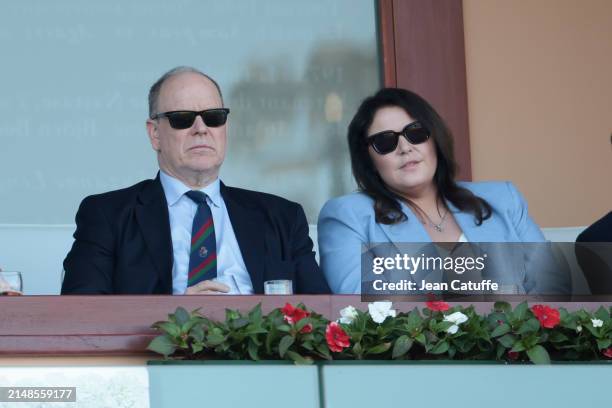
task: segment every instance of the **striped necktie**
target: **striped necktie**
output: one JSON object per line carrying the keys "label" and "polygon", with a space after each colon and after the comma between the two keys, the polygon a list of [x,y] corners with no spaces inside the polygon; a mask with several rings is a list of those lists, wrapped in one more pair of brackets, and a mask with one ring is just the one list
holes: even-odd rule
{"label": "striped necktie", "polygon": [[193,220],[188,279],[188,286],[192,286],[202,281],[217,278],[216,241],[212,213],[210,208],[206,201],[207,195],[199,191],[188,191],[186,195],[197,204],[197,210]]}

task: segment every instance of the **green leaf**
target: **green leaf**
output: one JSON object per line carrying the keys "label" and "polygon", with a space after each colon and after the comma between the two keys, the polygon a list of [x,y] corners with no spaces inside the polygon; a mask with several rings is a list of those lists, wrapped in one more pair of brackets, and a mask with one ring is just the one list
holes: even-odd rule
{"label": "green leaf", "polygon": [[179,337],[180,333],[180,328],[176,324],[169,322],[158,322],[157,324],[156,322],[156,327],[165,332],[170,336],[173,337]]}
{"label": "green leaf", "polygon": [[250,323],[248,319],[244,317],[239,317],[239,318],[232,320],[229,324],[230,327],[234,330],[240,329],[246,326]]}
{"label": "green leaf", "polygon": [[330,352],[326,345],[321,344],[319,343],[315,343],[315,348],[318,353],[324,358],[330,360],[332,359],[331,353]]}
{"label": "green leaf", "polygon": [[603,321],[604,323],[610,320],[610,314],[603,306],[599,306],[601,307],[594,313],[595,318],[596,318]]}
{"label": "green leaf", "polygon": [[523,302],[516,306],[514,310],[513,314],[515,318],[519,320],[523,320],[525,318],[527,310],[528,310],[528,306],[527,302]]}
{"label": "green leaf", "polygon": [[147,349],[160,354],[164,355],[165,358],[172,354],[176,351],[176,346],[168,336],[163,335],[155,337],[147,347]]}
{"label": "green leaf", "polygon": [[180,326],[181,326],[186,323],[190,319],[190,315],[185,309],[181,307],[177,307],[177,308],[174,314],[176,321],[176,323]]}
{"label": "green leaf", "polygon": [[444,341],[441,341],[435,345],[429,352],[432,354],[440,354],[444,353],[449,350],[449,346],[448,342]]}
{"label": "green leaf", "polygon": [[222,335],[223,334],[212,333],[206,337],[206,341],[209,345],[213,347],[221,344],[226,340],[226,336]]}
{"label": "green leaf", "polygon": [[417,342],[424,346],[425,346],[427,342],[426,339],[425,335],[422,333],[421,333],[414,337],[414,338]]}
{"label": "green leaf", "polygon": [[279,344],[279,354],[281,358],[284,358],[285,353],[286,353],[290,346],[294,343],[295,339],[293,336],[287,335],[281,339],[281,340]]}
{"label": "green leaf", "polygon": [[495,302],[494,305],[493,309],[498,312],[508,313],[511,312],[511,306],[508,302],[498,301],[499,302]]}
{"label": "green leaf", "polygon": [[241,317],[239,312],[235,310],[230,309],[226,309],[225,311],[226,321],[227,322],[237,319]]}
{"label": "green leaf", "polygon": [[505,347],[501,344],[497,344],[496,349],[496,359],[499,360],[500,360],[505,353],[506,351],[506,347]]}
{"label": "green leaf", "polygon": [[312,364],[313,360],[310,358],[301,356],[299,353],[292,351],[287,351],[287,356],[293,361],[297,364],[302,365]]}
{"label": "green leaf", "polygon": [[527,355],[531,361],[535,364],[550,364],[550,358],[548,353],[545,348],[540,345],[537,345],[527,350]]}
{"label": "green leaf", "polygon": [[193,338],[194,340],[198,342],[202,342],[204,339],[204,334],[203,327],[200,325],[196,325],[198,326],[195,326],[191,329],[190,334]]}
{"label": "green leaf", "polygon": [[498,337],[507,334],[511,329],[511,328],[508,324],[504,323],[495,327],[491,334],[491,337]]}
{"label": "green leaf", "polygon": [[523,343],[519,341],[520,342],[516,342],[512,348],[511,351],[516,352],[520,352],[526,350],[526,348]]}
{"label": "green leaf", "polygon": [[413,331],[421,326],[423,320],[418,311],[416,308],[409,312],[406,325],[407,325],[407,330],[409,331]]}
{"label": "green leaf", "polygon": [[249,341],[247,350],[249,355],[252,360],[257,361],[259,360],[258,350],[258,346],[253,341]]}
{"label": "green leaf", "polygon": [[379,344],[367,350],[367,354],[380,354],[385,352],[389,350],[391,346],[391,342],[387,342],[385,343]]}
{"label": "green leaf", "polygon": [[563,342],[569,340],[569,339],[567,336],[560,332],[555,331],[555,332],[550,333],[549,337],[549,341],[554,343],[558,343]]}
{"label": "green leaf", "polygon": [[278,331],[286,332],[290,332],[292,327],[286,324],[282,324],[276,327]]}
{"label": "green leaf", "polygon": [[392,353],[392,358],[395,359],[405,354],[409,351],[413,344],[413,340],[405,335],[401,335],[395,342]]}
{"label": "green leaf", "polygon": [[192,352],[195,354],[203,350],[204,348],[202,344],[203,343],[197,342],[193,342],[191,346],[192,348]]}
{"label": "green leaf", "polygon": [[259,303],[249,312],[248,316],[250,321],[254,323],[259,323],[262,319],[261,303]]}
{"label": "green leaf", "polygon": [[516,341],[516,337],[510,333],[498,338],[499,343],[503,345],[504,347],[509,348],[513,347]]}
{"label": "green leaf", "polygon": [[606,349],[612,344],[612,339],[608,338],[609,339],[597,339],[597,343],[599,350]]}
{"label": "green leaf", "polygon": [[522,324],[517,332],[519,334],[525,334],[537,332],[540,328],[540,324],[538,320],[534,318],[530,318]]}

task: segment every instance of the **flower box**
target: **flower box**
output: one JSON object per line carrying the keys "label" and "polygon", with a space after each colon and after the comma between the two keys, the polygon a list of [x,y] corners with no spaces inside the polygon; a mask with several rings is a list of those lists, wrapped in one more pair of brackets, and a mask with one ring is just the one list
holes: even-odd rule
{"label": "flower box", "polygon": [[264,361],[186,360],[180,361],[168,360],[166,361],[152,361],[148,363],[150,397],[150,408],[166,408],[213,407],[217,408],[251,406],[249,407],[285,408],[289,406],[293,408],[319,408],[319,390],[317,366],[296,365],[289,361]]}

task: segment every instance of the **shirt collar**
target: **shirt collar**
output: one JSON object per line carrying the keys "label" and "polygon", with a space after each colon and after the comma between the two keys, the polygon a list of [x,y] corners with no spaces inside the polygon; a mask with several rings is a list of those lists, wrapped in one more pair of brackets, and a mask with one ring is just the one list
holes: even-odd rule
{"label": "shirt collar", "polygon": [[[192,189],[187,186],[177,179],[169,175],[162,170],[160,170],[160,179],[168,205],[173,206],[179,201],[184,194]],[[214,206],[219,207],[221,198],[220,189],[220,181],[218,177],[217,179],[207,186],[198,190],[205,193],[207,195],[209,200]]]}

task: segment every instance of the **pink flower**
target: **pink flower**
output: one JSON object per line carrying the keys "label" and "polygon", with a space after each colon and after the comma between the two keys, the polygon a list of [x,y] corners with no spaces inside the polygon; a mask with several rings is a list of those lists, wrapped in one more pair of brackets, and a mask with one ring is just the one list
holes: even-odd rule
{"label": "pink flower", "polygon": [[610,358],[612,358],[612,347],[610,347],[602,351],[602,354],[607,357]]}
{"label": "pink flower", "polygon": [[531,309],[533,313],[539,321],[543,328],[553,328],[560,323],[560,315],[558,310],[549,307],[545,305],[534,305]]}
{"label": "pink flower", "polygon": [[345,348],[350,347],[350,338],[342,328],[337,322],[332,322],[328,324],[325,332],[327,344],[332,352],[341,352]]}
{"label": "pink flower", "polygon": [[512,360],[517,360],[519,356],[519,352],[513,351],[508,351],[507,354],[508,358]]}

